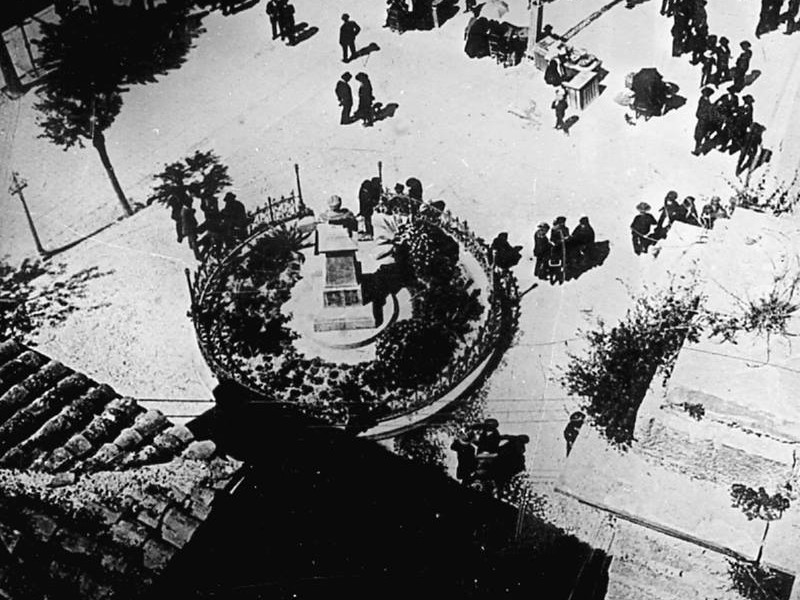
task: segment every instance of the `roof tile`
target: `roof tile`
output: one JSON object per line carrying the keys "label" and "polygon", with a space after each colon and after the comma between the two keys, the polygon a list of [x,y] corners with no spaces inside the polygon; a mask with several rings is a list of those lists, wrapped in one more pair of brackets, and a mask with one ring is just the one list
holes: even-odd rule
{"label": "roof tile", "polygon": [[14,358],[24,351],[25,347],[15,340],[13,339],[10,339],[0,342],[0,365]]}
{"label": "roof tile", "polygon": [[57,384],[61,380],[73,372],[58,361],[48,361],[40,368],[12,387],[0,396],[0,420],[4,420],[26,402],[34,399]]}
{"label": "roof tile", "polygon": [[150,539],[143,547],[144,556],[143,563],[146,568],[155,571],[161,571],[167,564],[177,549],[169,545],[155,539]]}
{"label": "roof tile", "polygon": [[183,512],[176,508],[170,508],[164,516],[161,530],[161,534],[164,540],[178,548],[183,547],[191,538],[197,528],[201,524],[199,520]]}
{"label": "roof tile", "polygon": [[121,520],[114,524],[111,530],[113,538],[116,542],[128,547],[135,548],[142,546],[148,537],[149,532],[145,527],[126,520]]}
{"label": "roof tile", "polygon": [[185,458],[193,460],[208,460],[213,456],[216,450],[216,445],[211,440],[204,440],[202,441],[195,441],[189,444],[182,454]]}
{"label": "roof tile", "polygon": [[24,352],[15,358],[1,365],[0,366],[0,393],[4,393],[13,385],[19,382],[38,369],[45,363],[47,359],[38,353],[29,350]]}

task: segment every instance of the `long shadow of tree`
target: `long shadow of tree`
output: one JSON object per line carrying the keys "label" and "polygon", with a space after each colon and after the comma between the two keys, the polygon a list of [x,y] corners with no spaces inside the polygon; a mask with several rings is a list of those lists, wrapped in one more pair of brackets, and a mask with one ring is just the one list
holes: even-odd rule
{"label": "long shadow of tree", "polygon": [[120,203],[128,215],[133,211],[119,183],[107,150],[104,132],[112,125],[122,108],[122,97],[131,85],[151,83],[182,65],[196,37],[204,31],[199,19],[190,15],[188,7],[169,3],[145,11],[135,7],[108,5],[94,14],[82,7],[75,9],[58,23],[42,23],[43,38],[37,42],[42,56],[42,66],[48,73],[37,90],[38,100],[34,107],[40,112],[41,137],[48,139],[65,150],[88,141],[95,147]]}

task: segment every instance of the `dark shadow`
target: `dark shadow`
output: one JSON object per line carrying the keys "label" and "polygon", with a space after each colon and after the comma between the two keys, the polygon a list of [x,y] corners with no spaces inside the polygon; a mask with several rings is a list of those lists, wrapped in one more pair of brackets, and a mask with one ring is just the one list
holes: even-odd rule
{"label": "dark shadow", "polygon": [[230,7],[227,12],[227,13],[223,11],[223,14],[230,16],[238,13],[253,7],[257,5],[260,0],[248,0],[244,2],[232,2]]}
{"label": "dark shadow", "polygon": [[399,103],[390,103],[384,106],[380,103],[376,103],[373,108],[375,113],[374,121],[381,121],[393,117],[399,107]]}
{"label": "dark shadow", "polygon": [[81,243],[90,239],[111,227],[116,222],[111,222],[101,227],[96,230],[77,239],[55,249],[45,251],[45,257],[49,258],[75,247]]}
{"label": "dark shadow", "polygon": [[565,134],[569,134],[570,130],[579,120],[579,115],[573,115],[566,119],[562,128]]}
{"label": "dark shadow", "polygon": [[601,241],[588,246],[582,253],[576,249],[569,249],[565,267],[565,280],[570,281],[578,278],[586,272],[594,268],[602,265],[610,254],[610,245],[609,241]]}
{"label": "dark shadow", "polygon": [[456,0],[445,0],[436,7],[439,28],[452,18],[459,14],[460,9],[459,4]]}
{"label": "dark shadow", "polygon": [[373,42],[368,45],[364,47],[359,49],[350,57],[348,63],[358,58],[369,55],[370,53],[375,52],[380,50],[379,44]]}
{"label": "dark shadow", "polygon": [[354,437],[272,404],[250,404],[233,399],[224,409],[222,403],[191,425],[201,438],[210,433],[220,449],[245,462],[241,480],[226,494],[218,494],[213,510],[180,553],[176,553],[150,593],[150,599],[170,597],[242,600],[297,598],[462,598],[539,597],[544,589],[551,600],[601,600],[607,582],[607,556],[528,513],[520,515],[513,506],[474,491],[447,477],[435,462],[421,465],[393,454],[375,442]]}
{"label": "dark shadow", "polygon": [[295,28],[294,43],[289,45],[295,46],[309,39],[319,31],[319,28],[315,26],[307,27],[307,23],[302,23]]}
{"label": "dark shadow", "polygon": [[678,94],[674,94],[667,97],[665,101],[662,116],[668,113],[673,110],[677,110],[686,104],[687,100],[686,98]]}
{"label": "dark shadow", "polygon": [[744,87],[751,85],[761,76],[762,72],[758,69],[754,69],[754,70],[747,74],[744,79]]}
{"label": "dark shadow", "polygon": [[535,281],[533,284],[524,290],[520,292],[520,298],[521,298],[531,291],[537,288],[539,284]]}
{"label": "dark shadow", "polygon": [[626,3],[625,8],[630,9],[634,8],[639,5],[640,5],[650,0],[626,0]]}

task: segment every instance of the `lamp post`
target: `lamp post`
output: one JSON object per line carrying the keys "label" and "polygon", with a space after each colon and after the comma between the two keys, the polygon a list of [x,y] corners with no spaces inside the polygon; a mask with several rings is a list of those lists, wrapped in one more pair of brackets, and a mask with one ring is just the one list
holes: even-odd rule
{"label": "lamp post", "polygon": [[14,170],[12,173],[12,184],[8,190],[10,194],[18,196],[22,204],[35,244],[37,251],[46,259],[50,254],[42,245],[24,196],[23,191],[28,185],[27,181],[23,178]]}

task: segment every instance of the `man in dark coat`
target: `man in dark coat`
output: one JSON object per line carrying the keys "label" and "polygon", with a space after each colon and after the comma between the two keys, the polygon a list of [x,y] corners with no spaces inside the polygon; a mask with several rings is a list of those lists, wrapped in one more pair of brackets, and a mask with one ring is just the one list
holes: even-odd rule
{"label": "man in dark coat", "polygon": [[757,166],[757,162],[762,149],[762,135],[765,129],[761,124],[753,122],[750,126],[744,139],[744,144],[742,148],[736,169],[736,176],[740,175],[746,169],[752,170]]}
{"label": "man in dark coat", "polygon": [[713,93],[713,89],[709,87],[702,88],[701,94],[696,111],[697,122],[694,134],[695,144],[695,148],[692,153],[696,155],[700,154],[705,143],[713,128],[714,114],[714,110],[710,98]]}
{"label": "man in dark coat", "polygon": [[351,123],[352,121],[351,112],[353,104],[352,90],[349,83],[352,77],[349,72],[345,72],[337,83],[335,90],[338,102],[342,109],[340,122],[342,125]]}
{"label": "man in dark coat", "polygon": [[750,62],[752,57],[751,44],[744,40],[740,45],[742,51],[736,60],[735,65],[732,71],[733,87],[738,91],[744,89],[746,77],[750,67]]}
{"label": "man in dark coat", "polygon": [[573,231],[568,241],[568,245],[570,249],[571,259],[579,261],[583,261],[588,255],[595,242],[595,233],[591,225],[587,216],[584,216],[579,219],[579,223]]}
{"label": "man in dark coat", "polygon": [[729,86],[726,94],[722,96],[712,105],[716,115],[716,120],[714,126],[715,135],[714,144],[721,148],[727,147],[732,135],[735,114],[739,106],[739,101],[736,92],[735,86]]}
{"label": "man in dark coat", "polygon": [[737,109],[733,116],[733,123],[731,128],[730,145],[730,150],[732,154],[744,147],[747,133],[753,122],[753,104],[754,100],[752,96],[748,94],[742,98],[742,103]]}
{"label": "man in dark coat", "polygon": [[360,187],[358,196],[359,200],[359,216],[363,217],[364,221],[365,235],[368,240],[374,238],[374,231],[372,223],[372,218],[374,210],[374,206],[376,205],[374,188],[375,184],[373,180],[365,179],[362,183]]}
{"label": "man in dark coat", "polygon": [[534,276],[539,279],[547,279],[548,275],[547,263],[550,257],[552,246],[548,238],[549,224],[545,222],[540,222],[533,236],[534,241],[533,252],[533,256],[535,260],[534,272]]}
{"label": "man in dark coat", "polygon": [[564,118],[567,108],[566,92],[563,87],[559,86],[556,90],[555,98],[551,105],[554,111],[556,120],[555,129],[559,129],[568,134],[568,130],[565,126]]}
{"label": "man in dark coat", "polygon": [[271,27],[273,40],[283,36],[280,27],[280,0],[269,0],[266,5],[266,13],[269,19]]}
{"label": "man in dark coat", "polygon": [[282,0],[280,7],[279,15],[281,35],[282,39],[288,39],[288,45],[294,45],[295,41],[295,7],[287,0]]}
{"label": "man in dark coat", "polygon": [[225,234],[226,242],[230,245],[236,241],[244,238],[247,234],[247,227],[249,220],[246,210],[243,204],[237,200],[234,193],[228,192],[224,198],[224,206],[221,212]]}
{"label": "man in dark coat", "polygon": [[784,16],[784,19],[786,23],[786,29],[784,33],[788,35],[797,30],[798,25],[796,21],[797,17],[800,12],[800,0],[789,0],[787,11]]}
{"label": "man in dark coat", "polygon": [[374,121],[373,107],[374,99],[372,85],[367,75],[363,72],[357,74],[355,78],[360,84],[358,92],[358,105],[356,115],[361,118],[365,127],[372,126]]}
{"label": "man in dark coat", "polygon": [[349,15],[346,13],[341,16],[342,24],[340,27],[339,40],[343,56],[342,61],[346,63],[355,58],[356,53],[355,42],[357,36],[361,30],[360,26],[354,21],[350,19]]}
{"label": "man in dark coat", "polygon": [[636,207],[639,214],[635,217],[630,226],[632,234],[633,249],[636,255],[648,252],[648,247],[654,242],[649,236],[652,229],[657,225],[657,221],[650,212],[650,206],[646,203],[642,202]]}
{"label": "man in dark coat", "polygon": [[192,199],[187,197],[181,209],[180,217],[182,234],[187,238],[188,245],[192,250],[196,259],[200,260],[201,257],[197,241],[198,227],[194,208],[192,208]]}

